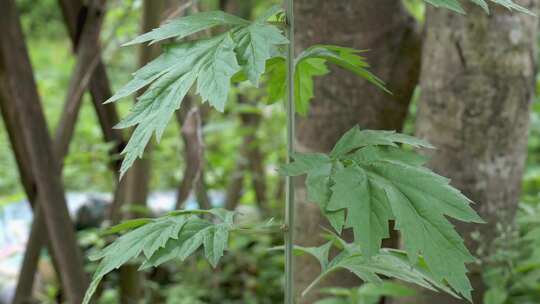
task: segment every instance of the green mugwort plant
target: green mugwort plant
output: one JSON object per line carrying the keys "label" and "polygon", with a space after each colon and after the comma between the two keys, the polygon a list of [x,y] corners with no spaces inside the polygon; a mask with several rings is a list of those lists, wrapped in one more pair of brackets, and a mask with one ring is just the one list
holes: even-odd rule
{"label": "green mugwort plant", "polygon": [[[369,66],[359,50],[339,46],[315,45],[295,56],[294,41],[294,0],[286,0],[285,12],[279,7],[273,7],[252,22],[220,11],[204,12],[173,20],[131,41],[127,45],[164,42],[162,55],[133,74],[133,79],[106,102],[117,101],[147,87],[127,117],[116,127],[121,128],[136,127],[123,153],[122,176],[143,152],[154,133],[159,140],[175,111],[181,107],[182,101],[193,87],[204,102],[224,112],[231,83],[248,81],[256,87],[264,82],[270,101],[285,100],[288,116],[287,132],[289,162],[280,169],[287,182],[285,222],[282,227],[285,238],[285,303],[294,304],[293,267],[293,253],[311,255],[319,261],[322,272],[302,294],[307,293],[329,274],[344,268],[368,283],[382,283],[381,276],[393,278],[469,300],[472,288],[467,276],[466,264],[474,260],[448,218],[469,222],[482,223],[481,219],[471,207],[469,200],[449,184],[449,180],[432,172],[424,166],[426,158],[399,146],[406,145],[416,148],[433,148],[429,143],[413,137],[389,131],[361,130],[356,126],[344,135],[329,154],[314,153],[300,154],[294,151],[294,114],[306,115],[314,92],[314,77],[329,73],[328,64],[333,64],[361,77],[388,92],[383,82],[368,70]],[[184,260],[201,248],[210,264],[215,267],[226,250],[230,235],[247,230],[259,232],[274,226],[241,227],[234,220],[235,212],[219,209],[206,210],[178,210],[156,219],[138,219],[125,222],[109,229],[109,233],[124,234],[90,259],[100,262],[83,302],[88,304],[104,276],[136,257],[142,260],[141,269],[158,266],[172,260]],[[322,246],[310,248],[293,246],[294,206],[294,192],[292,177],[307,174],[306,182],[309,200],[317,204],[331,224],[330,241]],[[389,220],[394,220],[403,237],[405,251],[381,248],[381,240],[389,237]],[[464,13],[459,0],[424,0],[432,5]],[[210,38],[192,39],[192,35],[218,26],[224,30]],[[530,14],[528,10],[509,0],[490,0],[495,4]],[[355,241],[347,243],[338,236],[343,230],[351,228]],[[483,0],[469,0],[488,12],[488,4]],[[341,252],[330,260],[329,252],[334,247]]]}

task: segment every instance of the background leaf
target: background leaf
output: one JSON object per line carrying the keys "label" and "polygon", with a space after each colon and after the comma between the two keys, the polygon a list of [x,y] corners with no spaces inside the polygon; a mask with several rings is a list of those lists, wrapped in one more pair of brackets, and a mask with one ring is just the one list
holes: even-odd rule
{"label": "background leaf", "polygon": [[[229,236],[229,230],[233,229],[233,222],[234,212],[219,209],[207,211],[188,211],[174,215],[170,215],[144,222],[130,222],[119,228],[133,227],[134,229],[119,238],[101,251],[91,257],[93,261],[101,260],[94,274],[90,286],[85,295],[83,304],[89,303],[99,284],[105,275],[129,261],[139,257],[143,258],[144,262],[141,269],[161,264],[177,258],[183,261],[200,247],[204,246],[206,256],[211,265],[215,267],[227,247]],[[199,213],[212,214],[224,222],[215,224],[194,215]]]}
{"label": "background leaf", "polygon": [[172,38],[181,39],[189,36],[201,31],[220,25],[244,26],[249,24],[249,21],[221,11],[211,11],[207,12],[202,12],[172,20],[160,27],[137,37],[133,40],[125,44],[127,46],[147,42],[151,44],[167,39]]}

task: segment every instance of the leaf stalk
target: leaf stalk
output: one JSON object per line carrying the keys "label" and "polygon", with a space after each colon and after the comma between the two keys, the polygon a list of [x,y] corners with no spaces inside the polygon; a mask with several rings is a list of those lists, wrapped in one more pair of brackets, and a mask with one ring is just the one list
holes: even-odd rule
{"label": "leaf stalk", "polygon": [[[287,114],[287,164],[293,161],[292,157],[295,150],[294,146],[295,136],[295,102],[294,98],[295,94],[294,89],[295,51],[295,40],[294,33],[295,29],[294,10],[294,0],[286,0],[286,8],[287,34],[289,41],[287,53],[287,79],[288,87],[286,108]],[[293,304],[295,295],[294,286],[294,218],[295,206],[293,177],[287,175],[286,180],[285,226],[289,228],[285,232],[285,294],[284,304]]]}

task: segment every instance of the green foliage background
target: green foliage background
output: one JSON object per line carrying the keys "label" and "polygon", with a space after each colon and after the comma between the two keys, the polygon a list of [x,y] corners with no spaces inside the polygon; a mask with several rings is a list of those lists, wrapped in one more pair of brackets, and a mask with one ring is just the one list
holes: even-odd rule
{"label": "green foliage background", "polygon": [[[264,248],[278,244],[279,239],[269,236],[255,241],[250,238],[241,238],[231,243],[231,253],[210,282],[204,274],[210,271],[209,266],[195,259],[191,259],[185,264],[172,266],[175,271],[201,274],[188,277],[174,277],[168,280],[165,288],[153,286],[163,298],[193,297],[187,303],[264,303],[256,300],[264,297],[270,304],[281,298],[281,276],[282,262],[278,254],[267,252]],[[486,280],[492,288],[489,297],[504,298],[503,302],[487,299],[487,304],[539,303],[540,256],[534,249],[540,236],[530,235],[529,231],[540,224],[529,219],[540,216],[539,206],[540,178],[540,100],[536,100],[531,115],[531,129],[528,146],[529,152],[523,183],[522,209],[518,216],[519,228],[499,227],[502,239],[492,259],[493,263],[486,268]],[[51,135],[55,129],[63,106],[65,93],[74,63],[70,44],[56,0],[17,0],[43,106],[48,120]],[[210,189],[224,189],[235,166],[237,151],[241,144],[241,135],[246,132],[240,125],[236,115],[244,111],[259,111],[264,115],[264,121],[258,133],[258,143],[265,155],[270,174],[268,184],[270,193],[275,193],[278,177],[272,169],[283,160],[285,151],[284,112],[280,104],[261,106],[255,109],[239,106],[236,102],[236,92],[232,92],[232,105],[224,115],[213,113],[204,130],[207,147],[206,155],[208,184]],[[64,182],[68,191],[111,191],[114,178],[106,166],[110,146],[102,141],[101,132],[88,95],[86,95],[64,171]],[[131,50],[119,50],[119,46],[139,34],[141,0],[111,1],[103,32],[103,38],[113,37],[105,52],[104,56],[114,91],[129,80],[130,74],[134,72],[137,53]],[[183,170],[182,147],[178,126],[172,122],[166,130],[160,144],[154,147],[152,154],[152,189],[171,189],[177,187]],[[9,145],[0,145],[0,205],[19,200],[24,197],[18,178],[17,168]],[[404,0],[411,13],[422,23],[424,8],[421,0]],[[413,101],[406,130],[410,134],[414,133],[415,105]],[[258,0],[254,15],[258,14],[268,5],[270,1]],[[241,199],[248,205],[253,201],[254,193],[250,189]],[[218,1],[209,0],[201,2],[206,9],[216,8]],[[123,118],[127,114],[130,104],[126,103],[119,104]],[[8,139],[4,128],[0,126],[0,142],[7,143]],[[112,294],[101,301],[113,303],[117,295]],[[243,255],[246,248],[254,251],[254,255]],[[231,284],[239,275],[243,281]],[[422,93],[418,90],[415,99]],[[183,294],[187,288],[190,294]],[[493,280],[500,276],[503,280]],[[537,89],[540,94],[540,81]]]}

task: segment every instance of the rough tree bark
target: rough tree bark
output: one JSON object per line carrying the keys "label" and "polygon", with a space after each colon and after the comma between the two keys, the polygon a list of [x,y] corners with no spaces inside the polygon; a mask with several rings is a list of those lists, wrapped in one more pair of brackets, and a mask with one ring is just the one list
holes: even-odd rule
{"label": "rough tree bark", "polygon": [[[521,13],[512,13],[501,7],[491,7],[491,15],[487,15],[481,10],[471,5],[466,7],[467,16],[462,16],[445,10],[429,8],[427,12],[427,30],[424,44],[421,77],[421,97],[417,122],[417,135],[428,140],[438,148],[430,153],[433,158],[429,164],[436,172],[451,178],[454,186],[461,190],[476,203],[475,208],[489,224],[483,225],[467,225],[457,222],[457,227],[474,255],[478,250],[480,245],[471,238],[471,232],[480,231],[483,246],[487,246],[496,234],[496,223],[511,224],[519,199],[524,162],[526,155],[529,115],[529,106],[534,96],[536,71],[536,39],[538,19]],[[474,289],[474,303],[481,303],[484,290],[479,267],[470,274]],[[446,296],[429,294],[420,299],[412,299],[409,303],[464,303]],[[540,1],[536,0],[517,1],[536,12]]]}
{"label": "rough tree bark", "polygon": [[[418,80],[421,45],[417,27],[414,21],[406,12],[400,1],[394,0],[359,0],[355,1],[343,0],[297,0],[297,37],[300,50],[316,43],[334,44],[372,50],[366,54],[374,72],[386,82],[393,95],[386,94],[367,82],[343,71],[335,71],[317,84],[315,100],[307,117],[298,119],[297,144],[299,152],[328,152],[340,136],[356,124],[372,129],[401,129],[406,115],[411,96]],[[320,245],[323,241],[316,231],[320,231],[320,225],[325,224],[316,205],[307,202],[305,188],[302,180],[297,180],[297,243],[304,246]],[[300,257],[297,261],[297,266],[295,283],[297,291],[303,290],[308,282],[312,280],[320,270],[318,265],[308,257]],[[358,281],[345,274],[339,274],[325,281],[325,285],[338,286],[358,285]],[[318,296],[314,293],[300,300],[299,303],[313,303]]]}

